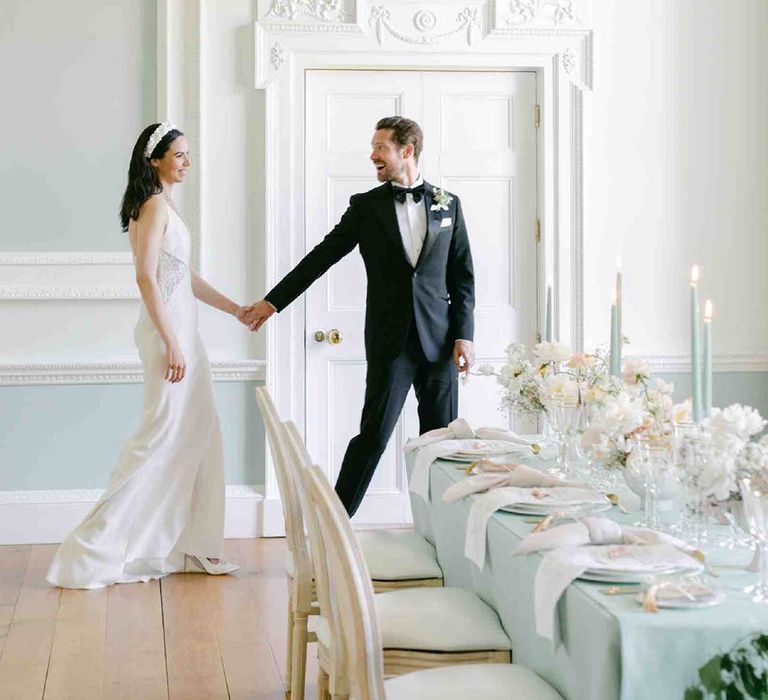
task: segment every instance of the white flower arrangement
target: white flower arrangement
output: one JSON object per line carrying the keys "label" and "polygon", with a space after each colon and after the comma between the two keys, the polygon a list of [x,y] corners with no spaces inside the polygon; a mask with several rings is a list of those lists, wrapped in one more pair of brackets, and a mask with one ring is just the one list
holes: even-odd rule
{"label": "white flower arrangement", "polygon": [[768,481],[768,445],[763,438],[759,443],[752,439],[765,428],[766,422],[755,408],[738,404],[732,404],[722,409],[714,408],[710,417],[702,420],[695,438],[698,451],[696,459],[682,460],[684,475],[699,496],[708,500],[721,501],[740,498],[737,480],[740,476],[760,476]]}
{"label": "white flower arrangement", "polygon": [[640,436],[663,439],[668,438],[672,431],[673,402],[671,396],[674,386],[664,381],[651,379],[649,368],[642,363],[629,361],[622,372],[623,383],[609,377],[608,383],[599,388],[602,394],[591,407],[588,428],[582,436],[582,445],[593,459],[609,469],[621,469],[625,467],[630,453],[630,442],[632,438]]}
{"label": "white flower arrangement", "polygon": [[453,197],[449,193],[444,190],[439,188],[435,188],[433,194],[433,203],[430,208],[431,211],[439,211],[441,210],[448,211],[450,203],[453,201]]}

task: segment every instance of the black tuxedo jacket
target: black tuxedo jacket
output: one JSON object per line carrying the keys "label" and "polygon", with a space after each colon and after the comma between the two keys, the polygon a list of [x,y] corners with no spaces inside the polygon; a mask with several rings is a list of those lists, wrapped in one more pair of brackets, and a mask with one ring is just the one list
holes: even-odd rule
{"label": "black tuxedo jacket", "polygon": [[359,245],[367,274],[367,291],[365,333],[367,361],[388,361],[397,357],[404,345],[411,323],[415,322],[425,355],[430,362],[449,359],[456,339],[473,340],[474,278],[470,247],[459,198],[453,195],[447,210],[430,211],[434,200],[434,187],[425,181],[425,196],[422,201],[427,213],[427,233],[420,257],[415,268],[411,264],[403,245],[396,214],[392,185],[387,183],[368,192],[352,195],[348,208],[335,228],[296,265],[265,297],[280,312],[333,265]]}

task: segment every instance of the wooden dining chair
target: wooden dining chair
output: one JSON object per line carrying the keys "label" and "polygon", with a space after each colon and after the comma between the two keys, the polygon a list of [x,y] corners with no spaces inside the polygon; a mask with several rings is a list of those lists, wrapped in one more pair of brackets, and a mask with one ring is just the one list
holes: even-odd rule
{"label": "wooden dining chair", "polygon": [[304,700],[306,653],[308,643],[316,641],[315,635],[308,630],[308,617],[319,613],[311,560],[309,555],[300,504],[287,461],[286,431],[279,421],[277,412],[266,388],[259,386],[256,390],[257,401],[263,417],[273,459],[278,486],[281,497],[284,516],[288,554],[284,567],[288,577],[288,619],[286,661],[286,696]]}
{"label": "wooden dining chair", "polygon": [[531,669],[515,664],[485,664],[443,665],[385,680],[387,631],[376,600],[382,596],[392,596],[398,593],[374,594],[364,559],[355,539],[345,510],[320,469],[310,465],[303,473],[306,492],[313,511],[311,519],[319,529],[322,552],[312,551],[317,566],[318,553],[325,561],[324,571],[328,573],[327,590],[333,602],[329,627],[335,628],[334,637],[341,645],[349,695],[357,700],[509,700],[562,700],[561,696]]}
{"label": "wooden dining chair", "polygon": [[[308,618],[318,612],[314,575],[308,551],[304,524],[297,489],[301,485],[294,477],[297,461],[287,459],[284,429],[271,396],[265,387],[257,387],[256,392],[257,402],[262,413],[275,467],[275,472],[283,506],[288,553],[284,567],[288,576],[289,598],[286,673],[287,696],[303,698],[305,679],[307,644],[317,639],[308,627]],[[437,562],[434,547],[415,533],[396,533],[381,531],[359,532],[359,538],[369,558],[369,565],[379,578],[374,580],[374,586],[380,590],[418,586],[433,587],[442,585],[442,573]],[[303,441],[296,433],[302,456],[310,463]]]}
{"label": "wooden dining chair", "polygon": [[[388,675],[397,675],[419,669],[459,663],[509,663],[511,645],[495,612],[474,593],[460,588],[417,588],[392,590],[376,594],[375,599],[382,631],[385,670]],[[306,475],[312,465],[301,446],[298,431],[288,422],[288,452],[300,465],[299,475],[303,484],[300,499],[310,537],[310,547],[321,616],[314,619],[320,665],[319,688],[330,686],[332,697],[345,697],[345,664],[342,645],[336,635],[336,629],[332,623],[334,598],[329,589],[324,542],[313,508],[308,505]],[[358,552],[363,556],[356,537],[352,535]],[[369,575],[366,563],[363,571]]]}

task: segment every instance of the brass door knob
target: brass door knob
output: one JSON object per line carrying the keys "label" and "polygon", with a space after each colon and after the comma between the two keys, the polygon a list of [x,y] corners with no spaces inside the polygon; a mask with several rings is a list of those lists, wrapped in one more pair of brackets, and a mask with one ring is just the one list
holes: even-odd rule
{"label": "brass door knob", "polygon": [[337,329],[332,329],[328,332],[327,336],[328,342],[334,345],[339,344],[343,341],[343,336],[342,332]]}
{"label": "brass door knob", "polygon": [[319,330],[314,333],[314,340],[319,343],[321,343],[326,340],[326,334],[321,330]]}

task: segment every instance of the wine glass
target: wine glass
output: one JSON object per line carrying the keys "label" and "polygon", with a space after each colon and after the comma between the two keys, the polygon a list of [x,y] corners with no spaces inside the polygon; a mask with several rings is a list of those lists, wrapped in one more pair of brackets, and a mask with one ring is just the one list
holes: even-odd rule
{"label": "wine glass", "polygon": [[667,489],[670,482],[676,478],[676,472],[673,447],[671,441],[661,437],[641,435],[631,439],[632,458],[643,481],[644,495],[644,519],[637,525],[653,529],[660,529],[658,514],[659,489]]}
{"label": "wine glass", "polygon": [[749,530],[755,541],[760,555],[760,581],[752,590],[754,602],[768,603],[768,484],[762,479],[758,477],[741,477],[739,481],[739,487],[743,502],[744,514]]}
{"label": "wine glass", "polygon": [[573,459],[575,451],[575,445],[574,441],[578,431],[581,426],[583,406],[574,399],[563,397],[558,397],[548,400],[548,415],[553,429],[557,436],[558,448],[556,467],[549,472],[561,479],[570,479],[573,475]]}

